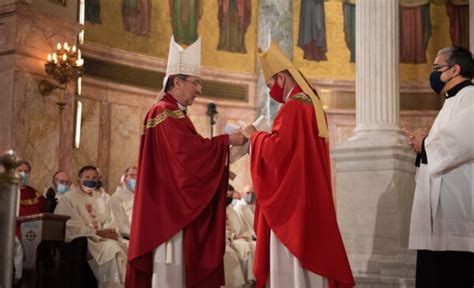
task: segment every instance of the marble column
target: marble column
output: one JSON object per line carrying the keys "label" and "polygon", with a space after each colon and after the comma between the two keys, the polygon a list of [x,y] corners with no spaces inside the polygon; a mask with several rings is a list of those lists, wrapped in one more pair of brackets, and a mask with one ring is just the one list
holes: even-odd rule
{"label": "marble column", "polygon": [[[293,1],[283,0],[263,0],[259,2],[258,46],[264,50],[268,49],[271,40],[275,41],[287,54],[291,60],[292,59],[293,53],[293,17]],[[260,69],[259,59],[257,61],[257,67],[258,80],[256,105],[257,107],[257,116],[262,115],[266,116],[270,123],[272,122],[276,115],[280,106],[279,104],[271,99],[268,93],[268,89]]]}
{"label": "marble column", "polygon": [[353,137],[337,146],[332,152],[332,157],[336,166],[336,201],[339,225],[341,230],[352,267],[355,272],[374,272],[378,267],[371,265],[374,261],[391,259],[395,251],[407,246],[409,223],[414,186],[414,155],[409,148],[399,126],[400,103],[399,84],[399,0],[358,0],[356,8],[356,126]]}

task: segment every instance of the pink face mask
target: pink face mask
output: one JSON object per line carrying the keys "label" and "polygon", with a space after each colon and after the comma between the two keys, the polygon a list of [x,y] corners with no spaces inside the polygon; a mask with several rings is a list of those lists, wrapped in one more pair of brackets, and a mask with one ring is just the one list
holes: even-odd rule
{"label": "pink face mask", "polygon": [[280,103],[283,103],[283,96],[284,98],[283,91],[283,87],[280,87],[276,81],[275,81],[269,93],[272,98],[276,101]]}

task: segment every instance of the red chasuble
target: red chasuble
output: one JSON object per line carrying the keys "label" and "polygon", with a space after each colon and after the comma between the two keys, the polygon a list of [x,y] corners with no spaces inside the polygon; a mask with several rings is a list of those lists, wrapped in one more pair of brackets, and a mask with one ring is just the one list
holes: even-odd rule
{"label": "red chasuble", "polygon": [[[33,188],[29,186],[24,186],[20,188],[20,203],[19,216],[26,216],[38,214],[42,213],[46,202],[45,198],[41,195]],[[20,225],[17,225],[16,233],[18,237],[21,237]]]}
{"label": "red chasuble", "polygon": [[264,287],[269,276],[270,246],[270,228],[282,244],[300,261],[303,268],[328,279],[331,288],[354,286],[354,281],[336,219],[331,183],[329,147],[324,138],[318,137],[318,131],[315,121],[314,109],[310,98],[297,86],[292,92],[287,102],[282,106],[275,119],[271,134],[264,132],[254,133],[251,138],[251,173],[257,200],[256,206],[255,227],[257,241],[254,271],[257,281],[257,287]]}
{"label": "red chasuble", "polygon": [[208,139],[201,137],[197,132],[190,119],[179,109],[176,100],[168,93],[164,98],[152,107],[145,118],[140,149],[138,169],[137,188],[135,193],[129,247],[126,287],[150,287],[153,270],[153,250],[168,240],[179,231],[183,230],[184,244],[185,282],[187,287],[219,287],[224,284],[223,256],[225,251],[225,200],[228,183],[228,168],[227,163],[229,147],[229,138],[227,134]]}

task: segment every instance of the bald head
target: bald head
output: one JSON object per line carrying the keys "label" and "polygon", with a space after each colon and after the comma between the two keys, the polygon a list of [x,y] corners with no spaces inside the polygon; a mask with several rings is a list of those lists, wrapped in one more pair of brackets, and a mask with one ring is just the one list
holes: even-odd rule
{"label": "bald head", "polygon": [[53,174],[53,176],[52,180],[53,184],[57,186],[58,184],[69,185],[70,183],[70,178],[67,172],[66,172],[62,170],[59,170]]}
{"label": "bald head", "polygon": [[243,191],[244,196],[247,193],[254,193],[254,189],[252,185],[247,185],[245,187],[244,185]]}

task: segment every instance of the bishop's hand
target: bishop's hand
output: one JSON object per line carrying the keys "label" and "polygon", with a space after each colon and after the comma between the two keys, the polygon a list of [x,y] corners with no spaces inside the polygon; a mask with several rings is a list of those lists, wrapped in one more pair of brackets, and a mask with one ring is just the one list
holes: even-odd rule
{"label": "bishop's hand", "polygon": [[241,131],[237,131],[239,132],[236,132],[229,134],[229,144],[235,146],[239,146],[244,145],[247,141],[247,140],[244,136]]}
{"label": "bishop's hand", "polygon": [[242,131],[243,135],[248,139],[250,139],[253,133],[257,132],[257,130],[254,125],[249,125],[245,127]]}

